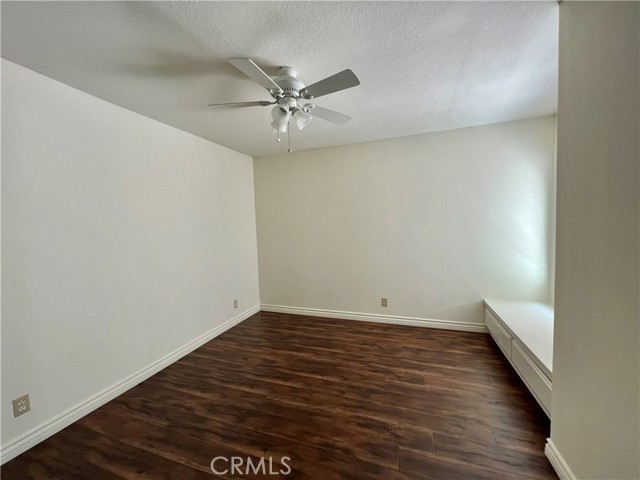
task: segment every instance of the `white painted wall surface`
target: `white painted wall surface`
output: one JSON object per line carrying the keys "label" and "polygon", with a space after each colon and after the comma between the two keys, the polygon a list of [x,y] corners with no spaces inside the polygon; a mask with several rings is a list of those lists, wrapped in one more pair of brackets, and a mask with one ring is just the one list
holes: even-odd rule
{"label": "white painted wall surface", "polygon": [[[252,158],[113,105],[4,60],[2,70],[2,445],[13,442],[30,430],[145,367],[259,303]],[[16,419],[12,418],[11,399],[29,392],[32,411]],[[232,309],[236,297],[241,308]]]}
{"label": "white painted wall surface", "polygon": [[[551,199],[555,117],[545,118],[289,154],[256,158],[254,164],[261,303],[275,305],[479,323],[483,323],[483,298],[549,300],[549,203]],[[389,297],[389,307],[380,307],[380,297]]]}
{"label": "white painted wall surface", "polygon": [[552,422],[551,440],[575,477],[581,479],[640,479],[640,357],[639,264],[640,88],[640,2],[562,2],[560,6],[560,58],[558,132],[557,242]]}

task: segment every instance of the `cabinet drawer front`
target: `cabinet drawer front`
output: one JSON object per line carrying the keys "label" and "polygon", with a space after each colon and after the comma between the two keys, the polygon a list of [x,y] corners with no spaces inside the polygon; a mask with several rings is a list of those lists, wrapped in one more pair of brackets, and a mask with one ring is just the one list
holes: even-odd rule
{"label": "cabinet drawer front", "polygon": [[507,358],[511,358],[512,340],[510,335],[493,316],[488,310],[485,310],[485,322],[489,331],[496,342],[503,351]]}
{"label": "cabinet drawer front", "polygon": [[521,347],[515,342],[513,342],[512,349],[512,363],[537,400],[548,415],[551,409],[551,396],[552,386],[550,381],[545,375],[535,364]]}

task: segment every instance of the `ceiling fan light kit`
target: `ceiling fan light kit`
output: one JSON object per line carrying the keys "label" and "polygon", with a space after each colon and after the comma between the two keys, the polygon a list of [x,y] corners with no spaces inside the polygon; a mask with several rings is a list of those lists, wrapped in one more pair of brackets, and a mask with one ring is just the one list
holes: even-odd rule
{"label": "ceiling fan light kit", "polygon": [[314,105],[309,100],[332,93],[360,85],[359,79],[349,68],[306,87],[297,76],[297,72],[293,67],[285,66],[278,69],[276,77],[270,77],[249,58],[234,58],[229,60],[236,68],[265,88],[270,94],[274,101],[261,101],[212,104],[208,106],[221,107],[265,106],[275,105],[271,112],[273,121],[271,125],[277,136],[276,141],[280,143],[280,133],[287,133],[289,140],[289,152],[292,152],[289,124],[292,118],[300,131],[309,124],[313,117],[318,117],[330,122],[343,126],[351,120],[350,116]]}

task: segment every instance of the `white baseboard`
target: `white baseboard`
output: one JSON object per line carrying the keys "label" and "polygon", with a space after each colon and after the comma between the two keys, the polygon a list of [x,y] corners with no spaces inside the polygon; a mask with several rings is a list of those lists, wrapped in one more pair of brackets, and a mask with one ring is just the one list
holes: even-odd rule
{"label": "white baseboard", "polygon": [[577,480],[577,477],[573,473],[557,449],[552,440],[548,437],[547,442],[545,449],[545,454],[548,459],[561,480]]}
{"label": "white baseboard", "polygon": [[393,324],[432,328],[454,330],[486,333],[488,330],[484,324],[477,323],[430,319],[413,317],[395,316],[376,314],[332,310],[316,309],[277,305],[261,304],[261,310],[266,312],[283,313],[341,319],[373,322]]}
{"label": "white baseboard", "polygon": [[51,419],[37,426],[20,436],[4,445],[0,448],[0,464],[3,464],[56,433],[91,412],[175,362],[212,339],[223,333],[259,311],[261,306],[257,305],[204,334],[119,382],[107,388]]}

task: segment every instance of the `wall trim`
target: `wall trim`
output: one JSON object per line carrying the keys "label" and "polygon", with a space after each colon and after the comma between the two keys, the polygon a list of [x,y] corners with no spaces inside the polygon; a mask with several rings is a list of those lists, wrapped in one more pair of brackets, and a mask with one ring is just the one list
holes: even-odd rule
{"label": "wall trim", "polygon": [[551,439],[549,437],[545,446],[545,454],[548,459],[561,480],[577,480],[577,477],[573,473]]}
{"label": "wall trim", "polygon": [[260,304],[251,308],[207,332],[119,382],[112,385],[45,422],[35,427],[0,447],[0,465],[5,463],[56,433],[160,371],[209,341],[245,320],[254,314],[260,312]]}
{"label": "wall trim", "polygon": [[442,320],[414,317],[396,316],[366,313],[309,308],[278,305],[262,304],[260,306],[261,311],[269,312],[322,317],[392,324],[431,328],[454,330],[487,333],[487,327],[482,323],[477,323]]}

